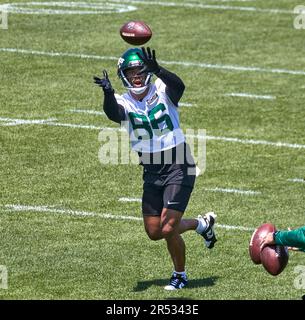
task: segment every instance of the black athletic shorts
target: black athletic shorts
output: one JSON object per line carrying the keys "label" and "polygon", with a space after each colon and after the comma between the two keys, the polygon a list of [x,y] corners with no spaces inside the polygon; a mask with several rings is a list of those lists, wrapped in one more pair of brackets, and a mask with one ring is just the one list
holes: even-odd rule
{"label": "black athletic shorts", "polygon": [[[184,212],[188,204],[194,185],[196,176],[195,171],[196,167],[193,159],[190,155],[190,151],[188,145],[184,144],[186,152],[184,162],[178,161],[175,155],[176,148],[163,152],[161,164],[150,164],[144,163],[143,179],[144,183],[143,186],[142,211],[143,215],[149,215],[160,216],[163,208],[167,208],[179,211]],[[171,163],[164,163],[165,158],[164,153],[167,153],[172,151],[172,159]],[[188,154],[188,158],[186,158],[186,154]]]}

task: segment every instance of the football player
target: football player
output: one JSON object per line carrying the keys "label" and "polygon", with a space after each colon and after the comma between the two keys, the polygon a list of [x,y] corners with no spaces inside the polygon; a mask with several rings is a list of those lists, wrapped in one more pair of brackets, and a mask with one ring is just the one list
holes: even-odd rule
{"label": "football player", "polygon": [[[178,104],[183,94],[185,86],[182,80],[175,74],[160,66],[156,59],[155,51],[149,48],[132,48],[127,50],[118,61],[117,73],[127,91],[122,95],[115,94],[105,69],[102,78],[94,77],[94,82],[103,89],[104,95],[103,108],[108,118],[116,123],[127,122],[132,149],[138,153],[143,170],[143,185],[142,210],[145,230],[151,240],[165,239],[174,266],[174,270],[169,283],[164,289],[169,290],[182,289],[187,283],[187,276],[185,270],[185,244],[180,234],[190,230],[196,230],[204,239],[207,248],[213,248],[216,241],[214,226],[216,216],[212,211],[203,216],[199,215],[197,219],[182,219],[194,186],[196,166],[192,157],[179,123]],[[155,83],[151,82],[153,75],[157,77]]]}

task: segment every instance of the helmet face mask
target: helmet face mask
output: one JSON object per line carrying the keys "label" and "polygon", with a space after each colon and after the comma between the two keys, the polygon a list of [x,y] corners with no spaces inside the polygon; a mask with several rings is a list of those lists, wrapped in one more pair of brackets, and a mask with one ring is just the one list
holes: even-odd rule
{"label": "helmet face mask", "polygon": [[142,60],[137,53],[142,54],[141,50],[138,48],[131,48],[126,51],[118,61],[118,70],[117,72],[120,79],[122,80],[124,87],[128,88],[130,91],[136,94],[140,94],[144,92],[149,85],[152,77],[152,73],[145,73],[142,75],[137,75],[137,73],[144,64]]}

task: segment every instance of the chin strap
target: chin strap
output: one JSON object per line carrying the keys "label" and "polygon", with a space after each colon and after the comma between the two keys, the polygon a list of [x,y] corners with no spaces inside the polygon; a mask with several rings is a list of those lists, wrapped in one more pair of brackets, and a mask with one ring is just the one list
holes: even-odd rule
{"label": "chin strap", "polygon": [[133,93],[134,94],[139,95],[143,93],[148,87],[148,85],[138,88],[129,88],[129,91]]}

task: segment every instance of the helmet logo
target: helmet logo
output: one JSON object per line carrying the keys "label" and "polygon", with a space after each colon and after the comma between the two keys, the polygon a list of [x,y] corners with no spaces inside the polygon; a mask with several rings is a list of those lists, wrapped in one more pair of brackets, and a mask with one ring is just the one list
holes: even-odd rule
{"label": "helmet logo", "polygon": [[130,61],[130,64],[129,62],[128,67],[134,67],[141,66],[141,62],[137,61]]}
{"label": "helmet logo", "polygon": [[125,60],[124,58],[120,57],[118,61],[118,66],[121,66]]}

